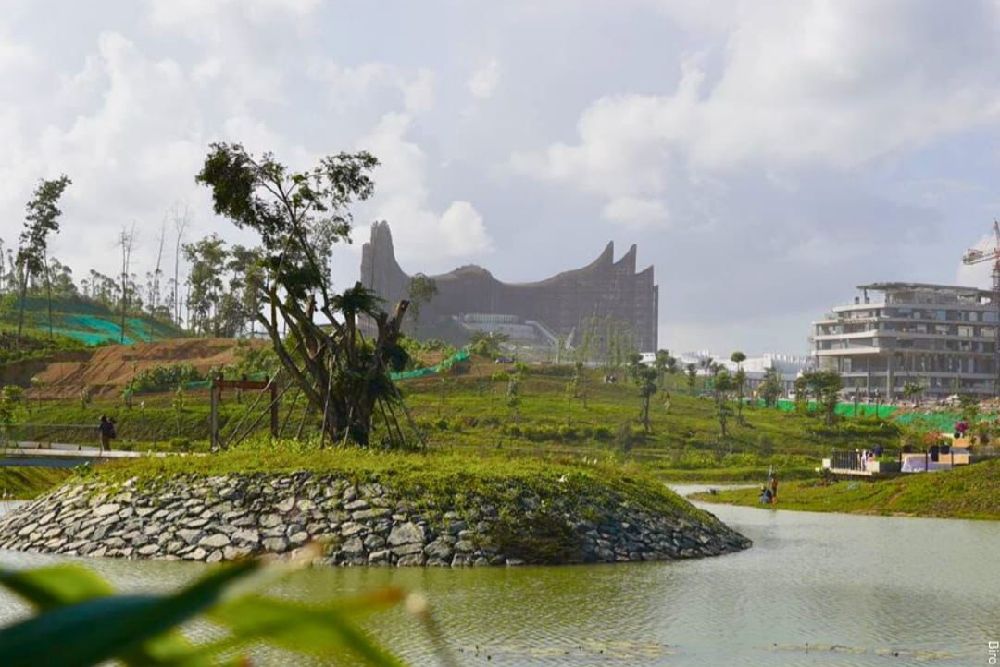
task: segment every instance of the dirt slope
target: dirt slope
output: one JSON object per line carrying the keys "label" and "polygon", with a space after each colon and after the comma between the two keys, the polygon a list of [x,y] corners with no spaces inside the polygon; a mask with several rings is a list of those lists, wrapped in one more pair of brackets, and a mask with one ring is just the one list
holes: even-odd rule
{"label": "dirt slope", "polygon": [[78,396],[82,388],[89,387],[97,396],[120,392],[135,375],[148,368],[184,363],[192,365],[201,373],[236,362],[237,341],[233,339],[192,339],[188,338],[130,345],[118,345],[95,348],[86,359],[78,361],[52,362],[34,376],[35,389],[30,390],[31,395],[40,398],[69,398]]}

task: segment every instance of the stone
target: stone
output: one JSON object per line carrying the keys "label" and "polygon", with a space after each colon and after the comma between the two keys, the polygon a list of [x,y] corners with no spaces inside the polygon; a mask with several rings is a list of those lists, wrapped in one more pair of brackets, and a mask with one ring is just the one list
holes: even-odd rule
{"label": "stone", "polygon": [[93,511],[93,514],[98,517],[104,517],[115,514],[116,515],[120,510],[120,505],[113,503],[108,503],[97,506]]}
{"label": "stone", "polygon": [[261,527],[268,528],[278,526],[283,524],[283,520],[281,516],[272,513],[263,515],[259,520],[259,524]]}
{"label": "stone", "polygon": [[426,562],[426,558],[423,553],[416,553],[402,556],[397,560],[396,565],[400,567],[423,566]]}
{"label": "stone", "polygon": [[141,547],[136,550],[137,553],[144,556],[150,556],[159,552],[160,550],[160,546],[156,544],[148,544]]}
{"label": "stone", "polygon": [[203,533],[199,530],[189,529],[183,529],[178,531],[177,532],[177,536],[188,544],[193,544],[197,543]]}
{"label": "stone", "polygon": [[223,554],[221,550],[216,550],[209,554],[205,560],[206,563],[214,563],[223,560]]}
{"label": "stone", "polygon": [[351,516],[354,521],[364,521],[375,518],[380,518],[389,515],[389,510],[385,508],[373,508],[371,509],[366,509],[353,512]]}
{"label": "stone", "polygon": [[255,544],[260,542],[260,536],[256,530],[241,529],[234,532],[231,537],[233,541]]}
{"label": "stone", "polygon": [[278,511],[282,513],[286,513],[292,510],[295,505],[295,499],[293,495],[289,497],[284,499],[276,504],[275,507]]}
{"label": "stone", "polygon": [[345,541],[341,546],[340,551],[347,556],[352,556],[364,553],[364,546],[361,540],[356,536]]}
{"label": "stone", "polygon": [[220,533],[215,533],[213,534],[207,535],[199,540],[198,545],[211,548],[220,548],[229,545],[231,541],[227,535]]}
{"label": "stone", "polygon": [[388,545],[395,546],[411,543],[424,543],[426,534],[424,528],[411,522],[407,522],[393,527],[388,538]]}
{"label": "stone", "polygon": [[428,544],[423,550],[426,555],[431,559],[450,560],[454,552],[452,545],[439,539]]}
{"label": "stone", "polygon": [[359,499],[344,503],[344,510],[351,512],[358,510],[368,509],[370,505],[368,501],[363,499]]}
{"label": "stone", "polygon": [[309,540],[309,534],[304,531],[299,531],[289,535],[289,543],[293,546],[300,546]]}
{"label": "stone", "polygon": [[288,541],[283,537],[277,536],[275,537],[271,537],[265,538],[262,542],[264,549],[273,553],[278,553],[286,551],[288,546]]}
{"label": "stone", "polygon": [[208,554],[206,550],[200,547],[198,547],[193,550],[187,553],[182,556],[187,560],[204,561]]}

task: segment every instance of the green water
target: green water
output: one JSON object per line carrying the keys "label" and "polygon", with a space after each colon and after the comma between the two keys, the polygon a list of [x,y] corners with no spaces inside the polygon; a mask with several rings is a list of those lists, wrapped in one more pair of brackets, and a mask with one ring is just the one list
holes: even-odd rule
{"label": "green water", "polygon": [[[307,598],[363,590],[389,583],[426,594],[460,665],[761,665],[776,666],[987,665],[987,641],[1000,638],[1000,522],[845,516],[713,506],[715,514],[756,541],[753,548],[743,553],[698,561],[579,567],[446,570],[319,569],[301,573],[283,584],[280,594]],[[87,562],[126,590],[165,589],[196,576],[204,567],[185,563],[96,560]],[[437,664],[425,635],[405,612],[374,617],[370,626],[399,653],[415,664]],[[19,567],[55,561],[52,557],[0,551],[0,566]],[[24,612],[16,601],[0,596],[0,624]],[[261,653],[258,664],[297,665],[286,655]]]}

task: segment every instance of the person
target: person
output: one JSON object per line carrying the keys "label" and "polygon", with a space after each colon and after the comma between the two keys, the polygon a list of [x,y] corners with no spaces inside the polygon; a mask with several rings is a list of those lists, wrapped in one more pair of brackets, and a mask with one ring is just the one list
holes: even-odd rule
{"label": "person", "polygon": [[106,449],[110,450],[111,440],[116,437],[115,426],[113,420],[109,420],[106,415],[101,415],[98,429],[100,441],[100,449],[102,453]]}
{"label": "person", "polygon": [[758,501],[762,504],[770,504],[772,501],[771,489],[766,485],[761,487],[761,493]]}
{"label": "person", "polygon": [[770,483],[770,500],[771,504],[776,504],[777,500],[778,482],[776,474],[771,476]]}

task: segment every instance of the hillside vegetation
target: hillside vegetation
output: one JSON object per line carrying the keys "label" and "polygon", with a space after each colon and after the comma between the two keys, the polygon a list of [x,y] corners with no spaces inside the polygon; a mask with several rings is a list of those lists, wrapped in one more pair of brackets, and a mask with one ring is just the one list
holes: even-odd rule
{"label": "hillside vegetation", "polygon": [[[645,434],[638,421],[641,405],[638,387],[623,379],[618,384],[604,384],[602,371],[590,369],[574,382],[572,367],[538,366],[519,370],[477,360],[466,373],[434,376],[400,383],[412,420],[430,449],[460,453],[528,455],[534,457],[568,457],[637,462],[664,478],[702,480],[761,480],[772,465],[787,477],[811,477],[820,459],[835,447],[895,447],[901,434],[897,425],[868,418],[846,418],[829,427],[818,417],[759,407],[745,407],[743,424],[731,417],[728,437],[720,439],[716,405],[712,399],[688,395],[676,378],[666,377],[667,388],[651,399],[650,432]],[[19,438],[94,443],[97,434],[93,427],[99,414],[108,414],[118,421],[119,438],[115,447],[208,449],[208,395],[203,390],[134,395],[131,410],[118,398],[97,399],[85,406],[80,400],[32,401],[24,420],[33,426],[21,431]],[[249,391],[239,403],[234,392],[225,392],[219,417],[225,439],[235,434],[266,432],[266,401]],[[281,419],[283,437],[308,436],[316,432],[317,416],[304,413],[293,389],[282,398]],[[401,427],[414,438],[418,436],[403,413],[398,415]]]}

